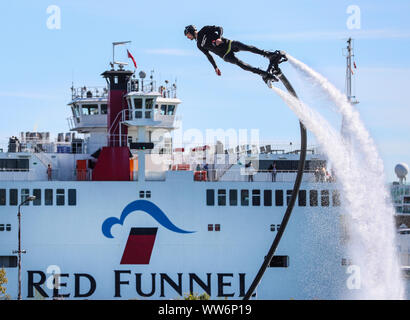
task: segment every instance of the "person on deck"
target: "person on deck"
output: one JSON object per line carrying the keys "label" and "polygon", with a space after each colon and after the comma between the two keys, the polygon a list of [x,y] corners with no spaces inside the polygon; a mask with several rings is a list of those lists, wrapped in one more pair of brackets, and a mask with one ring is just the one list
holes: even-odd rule
{"label": "person on deck", "polygon": [[53,180],[52,179],[52,171],[51,164],[48,164],[47,170],[46,171],[48,178],[49,181]]}

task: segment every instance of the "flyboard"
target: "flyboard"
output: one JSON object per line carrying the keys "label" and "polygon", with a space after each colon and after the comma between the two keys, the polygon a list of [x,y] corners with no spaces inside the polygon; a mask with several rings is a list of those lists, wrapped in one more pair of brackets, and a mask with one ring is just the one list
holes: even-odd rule
{"label": "flyboard", "polygon": [[[290,200],[282,220],[281,226],[278,230],[271,246],[260,268],[251,285],[242,300],[249,300],[261,280],[263,275],[270,263],[280,242],[292,212],[299,190],[302,179],[306,156],[307,140],[306,129],[300,120],[299,120],[301,139],[300,156],[297,174]],[[279,80],[280,80],[290,94],[297,98],[298,98],[294,89],[279,67],[279,64],[288,60],[284,51],[277,50],[274,53],[273,57],[271,57],[267,72],[275,76]],[[276,80],[276,79],[266,81],[269,88],[272,88],[272,82]]]}

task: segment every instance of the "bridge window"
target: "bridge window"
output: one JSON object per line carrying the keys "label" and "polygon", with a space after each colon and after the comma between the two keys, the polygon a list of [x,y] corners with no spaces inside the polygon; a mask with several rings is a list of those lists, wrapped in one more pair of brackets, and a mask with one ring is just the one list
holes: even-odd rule
{"label": "bridge window", "polygon": [[101,114],[105,115],[106,113],[107,115],[107,104],[101,104]]}
{"label": "bridge window", "polygon": [[166,115],[167,105],[161,105],[160,114],[162,115]]}
{"label": "bridge window", "polygon": [[160,115],[174,115],[175,109],[175,105],[161,105],[160,111]]}
{"label": "bridge window", "polygon": [[174,114],[175,106],[176,105],[168,105],[167,111],[167,115],[172,115]]}
{"label": "bridge window", "polygon": [[135,114],[135,118],[142,118],[142,111],[143,99],[141,98],[134,98],[134,108],[136,109]]}
{"label": "bridge window", "polygon": [[79,105],[75,104],[73,104],[72,109],[73,116],[76,118],[79,118],[80,116]]}
{"label": "bridge window", "polygon": [[96,104],[85,104],[87,105],[82,105],[81,112],[82,110],[82,115],[98,115],[98,105]]}
{"label": "bridge window", "polygon": [[145,108],[148,109],[152,109],[153,107],[153,99],[151,98],[147,98],[145,104]]}
{"label": "bridge window", "polygon": [[140,98],[134,98],[134,109],[142,109],[143,100]]}

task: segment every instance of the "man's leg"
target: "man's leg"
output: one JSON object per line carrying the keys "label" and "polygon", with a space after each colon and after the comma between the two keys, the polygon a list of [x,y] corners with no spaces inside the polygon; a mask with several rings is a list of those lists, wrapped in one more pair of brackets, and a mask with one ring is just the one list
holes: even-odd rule
{"label": "man's leg", "polygon": [[227,62],[232,63],[237,65],[243,69],[260,75],[265,77],[268,76],[272,76],[267,72],[258,68],[253,67],[237,58],[233,53],[234,52],[230,52],[229,54],[225,56],[224,60]]}
{"label": "man's leg", "polygon": [[243,51],[247,51],[267,57],[271,52],[265,51],[253,46],[247,45],[241,42],[233,40],[231,46],[231,47],[234,52]]}

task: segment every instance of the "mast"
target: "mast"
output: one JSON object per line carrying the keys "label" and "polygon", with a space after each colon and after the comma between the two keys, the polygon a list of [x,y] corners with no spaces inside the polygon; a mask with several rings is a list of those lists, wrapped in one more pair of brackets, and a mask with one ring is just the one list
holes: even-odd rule
{"label": "mast", "polygon": [[[352,42],[352,38],[347,39],[347,45],[346,50],[347,48],[346,61],[346,78],[345,82],[346,90],[346,95],[349,102],[354,105],[359,103],[356,99],[356,97],[352,95],[352,77],[354,74],[352,67],[352,59],[354,56]],[[350,143],[350,137],[346,130],[346,126],[344,117],[342,117],[342,120],[341,133],[346,143]]]}

